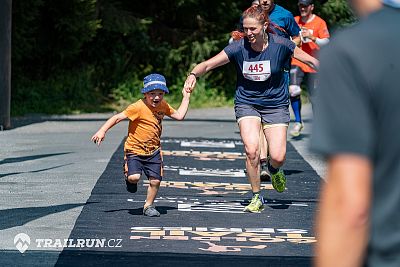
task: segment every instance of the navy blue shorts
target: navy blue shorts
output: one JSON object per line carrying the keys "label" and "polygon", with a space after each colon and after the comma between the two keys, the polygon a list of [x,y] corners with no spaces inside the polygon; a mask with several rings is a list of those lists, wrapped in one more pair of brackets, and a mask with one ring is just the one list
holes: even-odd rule
{"label": "navy blue shorts", "polygon": [[161,181],[163,174],[163,164],[160,150],[159,148],[156,152],[148,156],[144,156],[132,154],[126,154],[125,162],[127,167],[127,176],[135,174],[139,174],[141,175],[143,171],[149,180],[150,176],[151,177]]}

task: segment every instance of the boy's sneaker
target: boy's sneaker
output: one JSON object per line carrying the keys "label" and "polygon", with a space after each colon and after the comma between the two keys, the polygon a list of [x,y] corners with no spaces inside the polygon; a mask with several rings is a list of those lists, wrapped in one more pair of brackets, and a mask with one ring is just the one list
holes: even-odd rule
{"label": "boy's sneaker", "polygon": [[286,178],[283,171],[281,170],[279,170],[276,174],[272,174],[271,176],[272,184],[273,188],[278,192],[281,193],[285,190],[286,186]]}
{"label": "boy's sneaker", "polygon": [[271,181],[271,175],[268,169],[268,162],[266,161],[260,163],[260,180],[263,182],[267,182]]}
{"label": "boy's sneaker", "polygon": [[261,196],[259,194],[255,194],[252,199],[249,205],[247,205],[244,209],[245,212],[259,213],[260,212],[263,210],[264,210],[263,200]]}
{"label": "boy's sneaker", "polygon": [[126,184],[126,188],[128,192],[132,193],[136,193],[137,191],[137,183],[130,183],[126,178],[125,180]]}
{"label": "boy's sneaker", "polygon": [[145,208],[144,207],[143,214],[143,215],[151,217],[159,217],[160,215],[160,214],[155,208],[153,205],[150,205]]}
{"label": "boy's sneaker", "polygon": [[290,132],[291,136],[296,137],[298,137],[300,134],[303,128],[304,128],[303,123],[299,122],[295,122],[293,127],[291,131]]}

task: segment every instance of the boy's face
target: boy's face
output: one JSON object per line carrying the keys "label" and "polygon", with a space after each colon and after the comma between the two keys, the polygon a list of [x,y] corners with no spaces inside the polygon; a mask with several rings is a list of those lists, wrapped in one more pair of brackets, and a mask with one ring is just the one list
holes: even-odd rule
{"label": "boy's face", "polygon": [[147,104],[153,107],[158,107],[163,99],[165,93],[164,91],[159,89],[156,89],[149,92],[145,93],[144,92],[144,97]]}

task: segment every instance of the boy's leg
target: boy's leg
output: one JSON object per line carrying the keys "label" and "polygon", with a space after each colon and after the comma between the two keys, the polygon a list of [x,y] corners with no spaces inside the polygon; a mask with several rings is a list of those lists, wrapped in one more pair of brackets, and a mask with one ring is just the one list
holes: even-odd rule
{"label": "boy's leg", "polygon": [[160,185],[161,181],[160,180],[155,178],[156,177],[149,177],[149,185],[148,187],[146,200],[145,204],[143,208],[143,213],[145,216],[154,217],[158,217],[161,215],[160,214],[156,209],[154,205],[154,201],[157,195]]}
{"label": "boy's leg", "polygon": [[146,201],[144,205],[144,208],[146,208],[151,205],[153,205],[155,199],[157,195],[160,185],[161,181],[153,177],[149,177],[149,185],[148,187]]}
{"label": "boy's leg", "polygon": [[144,205],[143,212],[144,216],[157,217],[161,214],[156,210],[154,205],[154,201],[156,197],[161,183],[163,172],[161,152],[158,150],[152,155],[143,159],[143,169],[145,173],[149,180],[149,185],[148,187],[146,201]]}
{"label": "boy's leg", "polygon": [[126,181],[126,187],[127,191],[133,193],[137,192],[137,184],[139,181],[141,175],[139,174],[133,174],[128,176],[125,181]]}
{"label": "boy's leg", "polygon": [[124,170],[126,186],[127,191],[131,193],[136,193],[137,191],[137,183],[139,182],[142,170],[141,169],[141,165],[140,161],[138,157],[132,154],[129,154],[124,156]]}

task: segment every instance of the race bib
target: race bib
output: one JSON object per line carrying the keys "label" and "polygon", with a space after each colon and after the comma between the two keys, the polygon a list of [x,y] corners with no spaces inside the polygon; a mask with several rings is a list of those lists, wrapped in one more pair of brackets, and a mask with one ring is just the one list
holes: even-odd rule
{"label": "race bib", "polygon": [[270,62],[271,61],[268,60],[264,61],[260,61],[250,62],[244,61],[243,64],[243,75],[246,79],[254,81],[266,81],[271,75],[271,71]]}

